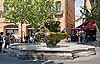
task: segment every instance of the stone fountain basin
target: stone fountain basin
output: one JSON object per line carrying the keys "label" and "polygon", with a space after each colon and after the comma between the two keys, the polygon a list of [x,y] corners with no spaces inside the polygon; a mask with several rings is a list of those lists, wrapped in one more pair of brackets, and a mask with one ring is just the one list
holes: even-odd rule
{"label": "stone fountain basin", "polygon": [[53,47],[55,48],[46,47],[46,45],[45,44],[35,45],[31,44],[27,44],[21,43],[23,44],[13,44],[9,46],[9,53],[11,56],[13,52],[14,56],[19,57],[17,58],[28,59],[33,59],[33,57],[35,57],[42,56],[46,58],[44,59],[54,60],[52,59],[56,60],[61,59],[59,60],[63,59],[61,60],[66,59],[73,59],[77,57],[88,56],[95,54],[96,54],[95,47],[94,46],[84,45],[79,44],[77,45],[69,45],[66,47]]}

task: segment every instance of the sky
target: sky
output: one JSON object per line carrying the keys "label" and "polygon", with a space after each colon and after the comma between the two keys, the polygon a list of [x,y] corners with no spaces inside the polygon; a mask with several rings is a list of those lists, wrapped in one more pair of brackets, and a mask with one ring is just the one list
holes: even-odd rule
{"label": "sky", "polygon": [[81,16],[80,10],[82,9],[80,7],[84,5],[84,0],[75,0],[75,16]]}

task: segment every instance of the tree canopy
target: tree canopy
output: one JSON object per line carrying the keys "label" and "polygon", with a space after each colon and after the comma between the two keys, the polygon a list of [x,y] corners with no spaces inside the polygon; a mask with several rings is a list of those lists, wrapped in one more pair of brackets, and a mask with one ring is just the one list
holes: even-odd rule
{"label": "tree canopy", "polygon": [[88,9],[86,7],[82,7],[82,9],[85,11],[80,10],[80,12],[81,12],[83,16],[85,16],[86,21],[92,20],[96,21],[98,27],[100,28],[100,0],[95,0],[97,1],[93,4],[92,5],[91,13],[89,13]]}
{"label": "tree canopy", "polygon": [[42,24],[49,19],[53,19],[53,16],[55,13],[54,1],[52,0],[5,0],[4,3],[4,11],[5,9],[4,14],[3,16],[5,16],[3,17],[9,20],[14,22],[15,23],[21,22],[28,23],[33,25],[33,27],[37,27]]}

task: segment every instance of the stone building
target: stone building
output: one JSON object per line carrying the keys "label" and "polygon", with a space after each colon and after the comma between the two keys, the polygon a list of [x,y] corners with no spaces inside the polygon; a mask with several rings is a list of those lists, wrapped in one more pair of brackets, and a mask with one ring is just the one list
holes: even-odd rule
{"label": "stone building", "polygon": [[[75,5],[74,7],[75,3],[75,0],[55,0],[56,7],[57,6],[58,6],[56,10],[56,12],[57,12],[55,16],[55,20],[59,20],[61,22],[60,27],[61,25],[61,29],[62,31],[65,27],[68,33],[69,32],[70,33],[72,27],[73,29],[75,22],[74,24],[75,16]],[[8,31],[9,32],[11,33],[11,32],[15,34],[20,37],[21,35],[21,23],[18,23],[18,26],[15,26],[13,22],[7,21],[2,17],[2,12],[3,14],[4,10],[3,4],[4,0],[0,0],[0,32],[4,32],[5,35]],[[30,33],[32,29],[30,25],[28,24],[23,24],[22,27],[22,33],[25,37],[28,33]]]}

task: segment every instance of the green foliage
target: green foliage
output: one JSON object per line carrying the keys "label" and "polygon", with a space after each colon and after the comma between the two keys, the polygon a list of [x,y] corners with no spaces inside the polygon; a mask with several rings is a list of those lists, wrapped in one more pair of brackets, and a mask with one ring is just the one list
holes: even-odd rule
{"label": "green foliage", "polygon": [[84,17],[85,15],[85,19],[88,21],[89,20],[94,20],[95,16],[94,18],[94,14],[95,10],[94,12],[92,9],[90,14],[87,8],[80,7],[85,11],[83,13],[81,9],[80,12],[81,12]]}
{"label": "green foliage", "polygon": [[91,13],[89,13],[88,9],[84,7],[81,8],[85,11],[80,10],[80,12],[81,12],[83,16],[85,16],[86,21],[92,21],[90,20],[95,21],[96,21],[97,24],[100,29],[100,0],[96,0],[96,2],[97,3],[93,4],[92,5]]}
{"label": "green foliage", "polygon": [[35,40],[34,38],[35,42],[46,42],[46,37],[44,32],[37,32],[35,35]]}
{"label": "green foliage", "polygon": [[32,24],[32,26],[37,28],[38,27],[42,24],[48,19],[53,19],[53,14],[55,14],[55,9],[53,3],[54,5],[54,1],[52,0],[49,1],[45,0],[5,0],[4,2],[4,6],[5,12],[3,16],[7,19],[12,21],[16,23],[20,22],[24,21],[23,22],[27,23]]}
{"label": "green foliage", "polygon": [[99,31],[100,29],[100,21],[98,21],[97,24]]}
{"label": "green foliage", "polygon": [[59,32],[60,30],[60,21],[47,21],[49,22],[45,22],[46,29],[47,27],[49,31],[52,32]]}
{"label": "green foliage", "polygon": [[60,40],[64,39],[69,35],[67,33],[55,32],[50,32],[48,38],[47,46],[53,47],[56,46],[57,43],[61,41]]}

